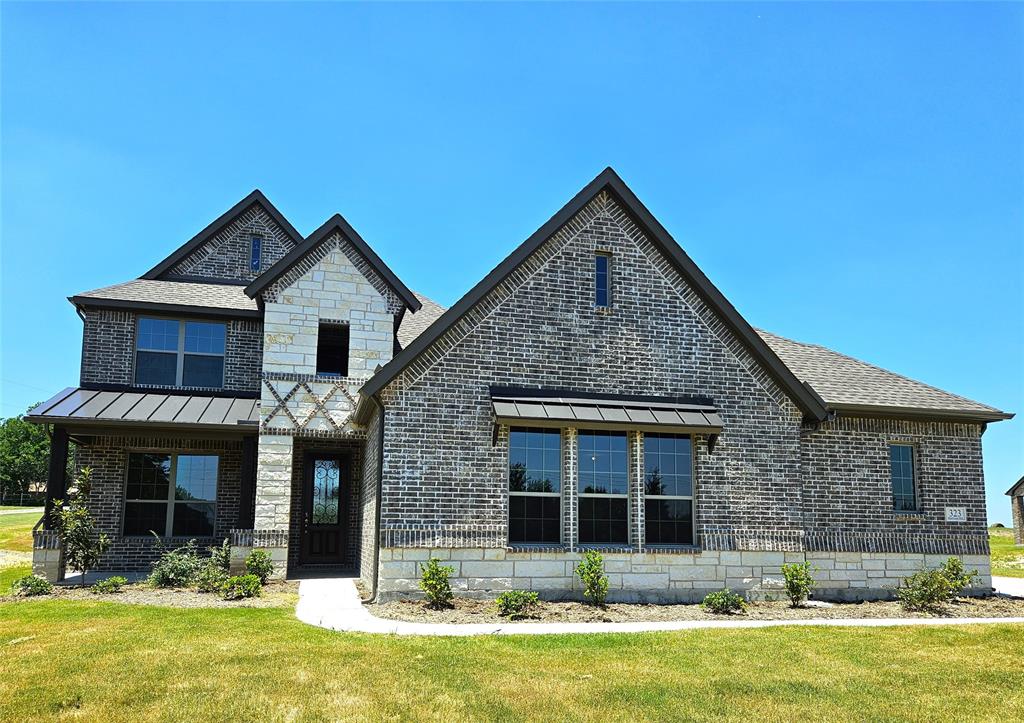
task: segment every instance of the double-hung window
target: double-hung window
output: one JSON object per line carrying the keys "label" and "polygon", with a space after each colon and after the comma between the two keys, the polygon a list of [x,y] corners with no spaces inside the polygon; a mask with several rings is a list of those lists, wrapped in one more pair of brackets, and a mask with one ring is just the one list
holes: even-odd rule
{"label": "double-hung window", "polygon": [[561,432],[557,429],[525,428],[514,427],[510,429],[509,452],[509,540],[511,544],[558,544],[561,539]]}
{"label": "double-hung window", "polygon": [[135,383],[141,385],[215,388],[224,387],[225,323],[174,320],[161,318],[141,317],[137,321]]}
{"label": "double-hung window", "polygon": [[653,433],[644,433],[645,545],[693,545],[693,491],[691,438],[684,435]]}
{"label": "double-hung window", "polygon": [[124,536],[137,536],[144,535],[209,537],[214,534],[219,457],[215,455],[203,455],[129,452],[125,500],[123,530]]}
{"label": "double-hung window", "polygon": [[579,542],[587,544],[629,544],[628,466],[627,432],[583,430],[578,433],[578,476]]}
{"label": "double-hung window", "polygon": [[914,448],[911,444],[891,444],[889,448],[893,509],[898,512],[913,512],[918,510],[915,485]]}

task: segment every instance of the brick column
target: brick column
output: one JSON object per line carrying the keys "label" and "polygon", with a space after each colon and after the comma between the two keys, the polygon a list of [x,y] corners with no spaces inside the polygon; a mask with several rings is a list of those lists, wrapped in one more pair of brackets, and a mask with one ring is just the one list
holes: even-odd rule
{"label": "brick column", "polygon": [[637,431],[629,434],[630,453],[629,476],[630,532],[630,543],[637,552],[643,552],[645,543],[644,479],[643,438],[643,432]]}
{"label": "brick column", "polygon": [[578,506],[577,502],[578,470],[578,434],[576,428],[566,428],[563,433],[563,470],[561,503],[563,508],[563,542],[570,550],[575,551],[578,543]]}
{"label": "brick column", "polygon": [[293,437],[289,435],[262,434],[259,438],[256,483],[253,546],[266,549],[275,563],[274,578],[285,578],[287,571],[288,549],[288,536],[291,521],[290,517],[293,455]]}

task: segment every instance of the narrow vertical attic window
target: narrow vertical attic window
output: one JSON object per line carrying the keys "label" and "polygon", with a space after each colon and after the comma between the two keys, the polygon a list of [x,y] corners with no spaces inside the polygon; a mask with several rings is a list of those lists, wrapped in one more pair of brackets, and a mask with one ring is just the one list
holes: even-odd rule
{"label": "narrow vertical attic window", "polygon": [[258,236],[253,236],[251,239],[250,262],[250,270],[258,273],[261,268],[261,253],[262,239]]}
{"label": "narrow vertical attic window", "polygon": [[349,349],[349,326],[341,324],[321,322],[319,326],[317,347],[316,368],[317,375],[348,377]]}
{"label": "narrow vertical attic window", "polygon": [[594,276],[595,284],[595,306],[600,307],[607,308],[611,306],[611,254],[604,253],[597,253],[595,256]]}

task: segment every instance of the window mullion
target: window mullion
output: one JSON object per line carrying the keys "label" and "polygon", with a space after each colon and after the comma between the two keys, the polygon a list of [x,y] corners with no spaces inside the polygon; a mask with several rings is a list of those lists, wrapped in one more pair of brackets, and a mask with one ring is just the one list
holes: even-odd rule
{"label": "window mullion", "polygon": [[178,349],[177,354],[176,377],[176,386],[181,387],[183,379],[184,346],[185,336],[185,321],[179,321]]}

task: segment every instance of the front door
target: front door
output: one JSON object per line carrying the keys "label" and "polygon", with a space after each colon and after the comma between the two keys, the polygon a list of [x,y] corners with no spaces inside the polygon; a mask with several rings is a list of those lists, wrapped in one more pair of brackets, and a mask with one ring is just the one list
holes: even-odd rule
{"label": "front door", "polygon": [[303,499],[303,525],[300,562],[304,564],[340,564],[344,561],[348,490],[349,480],[347,458],[342,455],[311,453],[305,457],[305,473]]}

